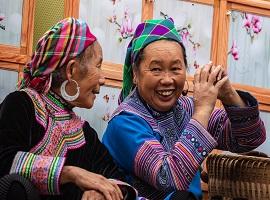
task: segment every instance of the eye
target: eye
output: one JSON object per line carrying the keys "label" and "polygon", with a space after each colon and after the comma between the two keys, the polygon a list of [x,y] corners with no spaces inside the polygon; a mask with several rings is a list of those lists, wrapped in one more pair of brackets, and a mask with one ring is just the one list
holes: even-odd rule
{"label": "eye", "polygon": [[180,71],[181,69],[181,67],[174,67],[173,66],[172,71]]}
{"label": "eye", "polygon": [[173,66],[171,69],[172,72],[175,73],[180,73],[182,69],[182,67],[180,66]]}
{"label": "eye", "polygon": [[157,67],[153,67],[149,70],[152,72],[160,72],[161,70],[161,68]]}

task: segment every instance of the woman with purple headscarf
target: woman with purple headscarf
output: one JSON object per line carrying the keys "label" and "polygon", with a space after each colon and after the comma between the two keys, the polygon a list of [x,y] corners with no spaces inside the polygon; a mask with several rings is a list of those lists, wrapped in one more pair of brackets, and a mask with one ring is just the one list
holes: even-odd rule
{"label": "woman with purple headscarf", "polygon": [[[100,69],[102,61],[102,50],[94,35],[90,31],[88,26],[85,22],[72,18],[67,18],[56,24],[39,40],[31,60],[24,69],[23,79],[19,82],[19,90],[8,95],[2,103],[0,107],[0,177],[6,176],[0,180],[0,199],[21,199],[36,198],[33,188],[29,186],[28,179],[37,189],[41,199],[65,200],[96,199],[117,200],[124,199],[135,199],[136,193],[131,187],[115,179],[124,180],[124,175],[118,168],[105,147],[100,142],[94,129],[90,125],[75,114],[72,109],[75,107],[88,108],[92,107],[96,96],[99,92],[100,86],[104,84],[104,78],[101,74]],[[28,197],[24,196],[27,192]]]}
{"label": "woman with purple headscarf", "polygon": [[[182,191],[190,191],[199,200],[202,196],[199,168],[201,164],[208,154],[215,148],[237,152],[249,151],[257,147],[264,142],[266,133],[264,125],[259,116],[258,104],[255,98],[246,92],[236,90],[232,87],[224,69],[220,66],[214,66],[211,62],[197,70],[194,76],[194,89],[193,98],[181,95],[186,79],[187,60],[184,46],[171,18],[159,20],[148,20],[138,26],[128,47],[124,67],[122,96],[123,101],[114,113],[109,122],[103,138],[103,142],[117,162],[130,176],[130,183],[137,187],[141,195],[154,199],[185,199]],[[217,98],[223,103],[225,109],[214,109]]]}

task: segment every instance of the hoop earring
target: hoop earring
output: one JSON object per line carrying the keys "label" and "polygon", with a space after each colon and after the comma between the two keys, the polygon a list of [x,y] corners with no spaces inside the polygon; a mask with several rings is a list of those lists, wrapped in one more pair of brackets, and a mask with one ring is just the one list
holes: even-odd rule
{"label": "hoop earring", "polygon": [[66,90],[66,86],[69,81],[67,80],[64,81],[61,85],[60,92],[62,97],[67,101],[73,101],[77,99],[80,93],[80,88],[78,84],[75,80],[72,79],[70,80],[76,84],[76,88],[77,90],[76,94],[72,96],[68,94],[67,94]]}
{"label": "hoop earring", "polygon": [[186,81],[187,85],[187,89],[182,91],[182,95],[184,96],[188,96],[187,95],[189,91],[189,85],[187,79]]}

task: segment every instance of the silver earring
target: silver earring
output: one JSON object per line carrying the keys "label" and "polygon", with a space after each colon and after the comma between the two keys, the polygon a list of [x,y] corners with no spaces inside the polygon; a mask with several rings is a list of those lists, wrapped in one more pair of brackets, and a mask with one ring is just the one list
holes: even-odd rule
{"label": "silver earring", "polygon": [[80,88],[78,84],[75,80],[72,79],[70,80],[76,84],[76,88],[77,90],[76,94],[72,96],[68,94],[67,94],[66,90],[66,86],[69,81],[68,80],[64,81],[61,85],[60,92],[61,92],[61,96],[67,101],[73,101],[77,99],[80,93]]}

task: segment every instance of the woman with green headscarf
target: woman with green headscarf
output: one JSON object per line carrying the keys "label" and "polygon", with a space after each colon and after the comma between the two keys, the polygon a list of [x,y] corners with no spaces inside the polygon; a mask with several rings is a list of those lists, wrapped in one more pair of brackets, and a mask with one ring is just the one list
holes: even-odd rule
{"label": "woman with green headscarf", "polygon": [[[246,92],[237,91],[232,87],[224,69],[220,66],[214,66],[211,62],[198,69],[194,76],[194,91],[193,98],[181,95],[185,84],[187,63],[184,46],[171,18],[160,20],[149,20],[139,25],[136,30],[127,50],[124,71],[122,97],[123,101],[113,114],[103,137],[103,141],[119,165],[131,175],[130,182],[138,188],[142,195],[151,199],[181,199],[179,191],[191,191],[199,200],[202,195],[200,184],[200,178],[199,169],[202,162],[211,151],[215,148],[237,152],[249,151],[257,147],[265,141],[265,127],[259,116],[258,104],[255,98]],[[222,101],[225,109],[214,109],[217,98]]]}

